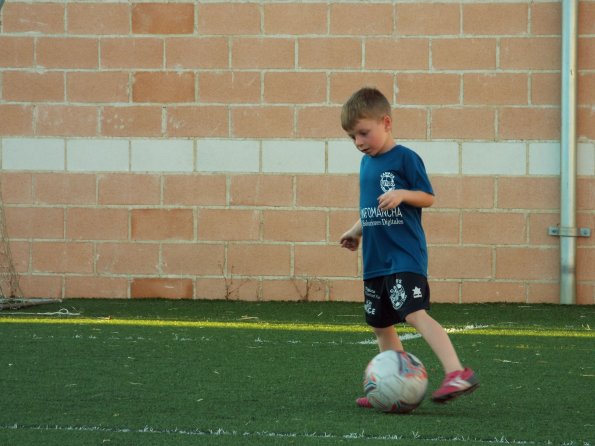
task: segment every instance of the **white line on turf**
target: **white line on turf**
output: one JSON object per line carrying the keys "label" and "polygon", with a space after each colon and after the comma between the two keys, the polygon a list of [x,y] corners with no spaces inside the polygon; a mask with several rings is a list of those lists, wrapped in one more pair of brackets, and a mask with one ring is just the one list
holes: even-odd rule
{"label": "white line on turf", "polygon": [[[367,435],[363,432],[359,433],[335,434],[328,433],[306,432],[297,433],[293,432],[246,431],[226,430],[221,428],[213,429],[185,429],[181,428],[163,429],[158,429],[148,426],[141,428],[112,428],[101,426],[22,425],[16,424],[0,426],[0,430],[23,430],[47,432],[51,431],[74,432],[94,432],[108,434],[142,434],[165,435],[194,436],[206,437],[211,436],[223,436],[247,438],[251,437],[262,438],[304,438],[327,439],[362,440],[383,440],[387,441],[404,440],[434,441],[438,444],[452,444],[463,443],[484,444],[488,445],[495,444],[522,445],[554,444],[547,440],[534,441],[509,439],[505,437],[497,437],[490,439],[473,438],[468,436],[440,437],[425,437],[418,432],[412,432],[408,435]],[[590,442],[571,440],[563,442],[564,446],[593,446]]]}
{"label": "white line on turf", "polygon": [[[462,328],[446,328],[447,333],[458,333],[465,332],[477,329],[488,328],[488,325],[468,325]],[[418,333],[404,333],[399,336],[400,340],[403,341],[418,339],[422,337],[422,335]],[[376,339],[369,339],[361,341],[350,344],[365,345],[376,345],[377,341]]]}

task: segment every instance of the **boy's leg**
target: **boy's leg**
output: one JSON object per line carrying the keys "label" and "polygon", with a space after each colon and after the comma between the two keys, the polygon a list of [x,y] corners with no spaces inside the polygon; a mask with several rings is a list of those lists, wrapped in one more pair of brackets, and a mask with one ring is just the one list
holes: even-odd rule
{"label": "boy's leg", "polygon": [[424,310],[420,310],[410,314],[406,317],[406,321],[416,329],[421,334],[438,358],[442,364],[446,374],[463,368],[452,343],[448,335],[442,326],[435,320]]}
{"label": "boy's leg", "polygon": [[407,316],[406,320],[419,331],[440,360],[444,368],[446,375],[441,386],[432,396],[432,401],[439,403],[445,403],[459,396],[473,392],[479,385],[479,381],[472,370],[468,368],[463,368],[448,335],[444,329],[439,323],[429,316],[425,310],[420,310]]}
{"label": "boy's leg", "polygon": [[[373,330],[377,338],[378,346],[381,353],[388,350],[404,351],[403,346],[394,326],[388,326],[390,327],[380,328],[373,327]],[[357,399],[356,403],[359,407],[366,408],[373,408],[365,396]]]}
{"label": "boy's leg", "polygon": [[394,326],[388,326],[390,327],[380,328],[373,327],[373,330],[376,336],[380,353],[388,350],[403,351],[403,346]]}

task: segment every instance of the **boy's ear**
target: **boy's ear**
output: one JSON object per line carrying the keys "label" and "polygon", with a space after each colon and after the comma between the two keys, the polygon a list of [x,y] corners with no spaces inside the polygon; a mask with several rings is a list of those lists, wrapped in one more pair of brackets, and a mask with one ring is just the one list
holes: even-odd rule
{"label": "boy's ear", "polygon": [[383,119],[384,127],[385,125],[385,130],[388,131],[392,130],[392,117],[389,115],[385,115]]}

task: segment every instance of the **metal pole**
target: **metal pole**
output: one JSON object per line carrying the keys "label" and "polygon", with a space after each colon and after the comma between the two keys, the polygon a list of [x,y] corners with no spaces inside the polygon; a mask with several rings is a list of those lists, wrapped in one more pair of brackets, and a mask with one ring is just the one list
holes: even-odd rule
{"label": "metal pole", "polygon": [[[562,0],[562,45],[561,78],[561,203],[560,228],[576,228],[576,99],[577,61],[577,30],[578,0]],[[576,235],[567,235],[563,231],[560,235],[560,304],[574,304],[576,300]]]}

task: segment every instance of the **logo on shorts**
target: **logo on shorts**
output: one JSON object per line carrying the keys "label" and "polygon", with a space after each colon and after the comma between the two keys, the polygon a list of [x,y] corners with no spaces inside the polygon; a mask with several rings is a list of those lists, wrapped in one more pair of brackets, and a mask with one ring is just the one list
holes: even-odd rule
{"label": "logo on shorts", "polygon": [[364,306],[364,310],[367,314],[371,315],[375,315],[376,311],[376,309],[372,307],[372,302],[368,300],[367,299]]}
{"label": "logo on shorts", "polygon": [[416,286],[416,287],[413,288],[413,298],[422,298],[422,292],[420,288]]}
{"label": "logo on shorts", "polygon": [[375,291],[375,290],[369,287],[365,286],[364,289],[364,293],[365,297],[376,299],[379,299],[380,297]]}
{"label": "logo on shorts", "polygon": [[380,186],[383,192],[387,192],[395,189],[396,188],[395,181],[395,176],[392,172],[388,171],[387,172],[383,172],[380,177]]}
{"label": "logo on shorts", "polygon": [[406,300],[407,296],[404,288],[402,285],[402,279],[397,279],[395,286],[391,288],[390,293],[390,299],[394,309],[397,310],[402,307]]}

